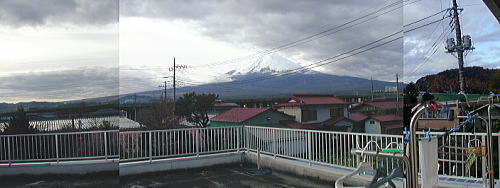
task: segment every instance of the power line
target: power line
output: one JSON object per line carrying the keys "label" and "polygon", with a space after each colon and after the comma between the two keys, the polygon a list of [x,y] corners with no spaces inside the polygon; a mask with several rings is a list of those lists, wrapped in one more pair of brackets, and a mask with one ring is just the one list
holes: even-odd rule
{"label": "power line", "polygon": [[342,24],[334,27],[306,37],[300,39],[271,49],[258,52],[253,54],[223,61],[201,65],[196,66],[192,66],[193,68],[210,66],[214,66],[232,63],[238,62],[249,58],[258,57],[286,49],[314,40],[330,35],[357,25],[361,24],[378,17],[398,9],[404,6],[417,2],[422,0],[417,0],[404,5],[404,4],[393,9],[376,16],[368,19],[356,24],[348,26],[350,24],[363,19],[364,18],[374,15],[382,11],[391,8],[403,2],[400,1],[394,2],[375,11]]}
{"label": "power line", "polygon": [[[365,52],[370,50],[387,44],[393,42],[402,38],[402,36],[395,38],[385,42],[366,49],[361,51],[357,51],[389,38],[398,34],[407,33],[425,27],[429,25],[434,24],[446,18],[444,17],[442,18],[411,29],[405,30],[401,30],[391,34],[369,43],[362,46],[346,52],[337,55],[302,67],[285,71],[283,72],[257,78],[248,79],[244,80],[238,80],[230,82],[214,83],[212,85],[221,84],[242,84],[260,81],[274,78],[278,77],[297,73],[301,71],[309,68],[313,68],[321,66],[339,61]],[[409,26],[414,23],[410,23]]]}
{"label": "power line", "polygon": [[[266,77],[271,77],[280,76],[296,73],[300,72],[302,70],[309,68],[313,68],[321,66],[338,61],[339,60],[344,59],[348,57],[362,53],[372,49],[376,47],[379,47],[386,44],[402,38],[402,36],[398,37],[387,42],[385,42],[381,44],[359,52],[353,53],[354,52],[389,38],[398,34],[405,33],[407,33],[426,26],[436,23],[439,21],[443,20],[444,18],[410,29],[405,31],[401,30],[381,38],[375,41],[369,43],[362,46],[349,51],[317,62],[300,68],[294,69],[287,71],[284,73],[280,73],[268,76]],[[350,54],[350,55],[332,61],[328,61],[348,54]],[[262,78],[248,79],[248,81],[264,79],[267,78],[265,77]],[[233,82],[230,83],[232,83],[239,82],[237,81]],[[242,82],[244,81],[239,81]]]}
{"label": "power line", "polygon": [[[427,61],[442,45],[444,43],[440,43],[441,45],[437,46],[438,42],[441,41],[448,36],[453,29],[455,27],[452,25],[450,25],[450,27],[447,31],[443,29],[440,35],[434,41],[431,46],[424,54],[418,61],[425,61],[413,70],[412,71],[409,75],[413,74],[421,65],[426,63],[426,59]],[[436,25],[436,26],[432,32],[431,32],[430,36],[434,36],[433,35],[436,30],[438,25]],[[448,33],[448,34],[445,33],[449,32]],[[427,56],[427,59],[426,58]]]}
{"label": "power line", "polygon": [[[424,65],[430,61],[439,48],[443,46],[443,43],[440,43],[440,45],[434,45],[430,47],[427,51],[426,55],[422,56],[419,61],[422,60],[424,61],[421,63],[411,71],[412,72],[407,75],[412,75],[417,71]],[[449,32],[444,32],[441,34],[445,33],[449,33],[445,35],[440,35],[435,42],[437,44],[436,42],[448,37],[450,35],[454,28],[453,27],[449,29]]]}

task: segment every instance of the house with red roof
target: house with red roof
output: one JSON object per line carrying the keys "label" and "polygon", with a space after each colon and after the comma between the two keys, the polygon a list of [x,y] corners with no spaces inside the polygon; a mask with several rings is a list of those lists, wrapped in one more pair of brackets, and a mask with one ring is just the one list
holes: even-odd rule
{"label": "house with red roof", "polygon": [[332,95],[304,94],[296,94],[291,96],[287,102],[276,105],[277,110],[284,113],[295,117],[295,122],[291,121],[286,121],[282,123],[291,128],[304,129],[338,130],[341,131],[351,131],[353,123],[348,117],[349,116],[348,107],[351,103],[346,102],[342,99]]}
{"label": "house with red roof", "polygon": [[379,101],[365,102],[355,106],[351,107],[350,112],[353,113],[362,113],[368,115],[377,115],[392,114],[396,114],[397,110],[398,107],[402,110],[403,104],[401,103],[397,106],[397,102],[393,100],[390,101]]}
{"label": "house with red roof", "polygon": [[361,113],[349,113],[349,118],[353,123],[353,127],[352,132],[364,132],[365,128],[364,129],[365,124],[365,120],[369,118],[369,116]]}
{"label": "house with red roof", "polygon": [[213,127],[236,126],[247,125],[254,126],[277,127],[284,127],[279,121],[294,120],[294,117],[286,114],[282,112],[277,111],[271,108],[234,108],[224,112],[210,119],[210,126]]}

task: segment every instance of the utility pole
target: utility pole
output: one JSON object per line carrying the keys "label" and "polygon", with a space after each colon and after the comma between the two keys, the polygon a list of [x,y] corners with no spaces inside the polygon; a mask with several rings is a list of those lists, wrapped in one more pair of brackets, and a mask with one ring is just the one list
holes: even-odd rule
{"label": "utility pole", "polygon": [[175,112],[175,108],[176,94],[176,65],[175,58],[174,56],[173,63],[173,98],[174,106],[174,110]]}
{"label": "utility pole", "polygon": [[163,99],[163,101],[166,102],[167,98],[167,81],[163,81],[165,82],[161,82],[164,84],[159,86],[160,88],[164,88],[163,96],[164,94]]}
{"label": "utility pole", "polygon": [[373,102],[374,98],[374,97],[373,94],[374,96],[373,91],[374,87],[373,86],[373,78],[372,77],[370,78],[371,82],[371,102]]}
{"label": "utility pole", "polygon": [[453,5],[454,17],[453,15],[455,25],[456,37],[457,46],[459,46],[459,48],[457,48],[457,56],[459,67],[459,76],[460,92],[465,94],[465,79],[463,73],[463,49],[460,48],[461,45],[462,47],[462,40],[460,24],[458,14],[458,8],[456,0],[453,0]]}
{"label": "utility pole", "polygon": [[138,94],[134,93],[134,121],[137,121],[137,110],[136,105],[137,99],[137,95]]}
{"label": "utility pole", "polygon": [[396,74],[396,115],[399,115],[399,85],[398,74]]}
{"label": "utility pole", "polygon": [[473,48],[471,39],[469,35],[462,36],[459,18],[459,10],[463,9],[459,9],[457,4],[457,0],[452,0],[453,19],[454,21],[456,36],[456,44],[454,39],[452,38],[447,39],[446,44],[446,48],[448,53],[452,53],[456,52],[457,54],[458,63],[459,69],[458,74],[459,72],[459,87],[460,93],[465,94],[466,86],[464,74],[464,51],[471,50],[475,49]]}
{"label": "utility pole", "polygon": [[[176,94],[176,70],[179,69],[184,69],[188,67],[185,65],[176,65],[175,57],[174,56],[173,63],[173,67],[171,67],[170,66],[169,71],[173,71],[173,114],[175,118],[175,110]],[[163,77],[166,78],[168,77]]]}

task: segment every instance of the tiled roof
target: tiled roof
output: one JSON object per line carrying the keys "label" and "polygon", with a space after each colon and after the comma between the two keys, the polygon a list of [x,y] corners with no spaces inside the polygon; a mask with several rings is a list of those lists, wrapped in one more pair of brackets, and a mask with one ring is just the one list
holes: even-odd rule
{"label": "tiled roof", "polygon": [[321,123],[307,124],[305,125],[293,120],[281,120],[280,123],[281,124],[290,128],[295,129],[311,129],[318,130],[324,129],[324,127]]}
{"label": "tiled roof", "polygon": [[[331,118],[322,122],[323,125],[328,126],[333,126],[338,122],[342,121],[343,120],[347,118],[343,117],[337,117],[335,118]],[[349,120],[348,118],[347,120]]]}
{"label": "tiled roof", "polygon": [[400,116],[392,115],[379,115],[377,116],[369,116],[372,118],[378,121],[382,122],[395,121],[400,121],[404,119]]}
{"label": "tiled roof", "polygon": [[247,120],[270,109],[271,108],[234,108],[232,109],[227,111],[216,116],[209,120],[211,121],[226,122],[230,122],[239,123]]}
{"label": "tiled roof", "polygon": [[368,116],[362,113],[350,113],[349,115],[349,119],[350,119],[357,122],[365,120],[367,117],[368,119]]}
{"label": "tiled roof", "polygon": [[[369,102],[365,103],[365,104],[376,107],[376,108],[385,109],[383,110],[395,109],[396,107],[397,102],[395,101],[382,101],[378,102]],[[402,106],[401,104],[400,106]]]}
{"label": "tiled roof", "polygon": [[276,106],[292,106],[311,105],[322,105],[343,104],[351,104],[339,98],[332,95],[293,95],[288,102],[279,104]]}

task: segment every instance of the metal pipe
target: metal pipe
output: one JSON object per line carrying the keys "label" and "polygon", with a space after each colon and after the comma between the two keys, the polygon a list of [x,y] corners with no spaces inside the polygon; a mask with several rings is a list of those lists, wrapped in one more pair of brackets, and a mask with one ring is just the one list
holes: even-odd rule
{"label": "metal pipe", "polygon": [[410,138],[409,147],[410,157],[409,155],[410,160],[410,164],[408,167],[410,171],[407,175],[407,182],[409,179],[410,183],[410,187],[417,187],[418,185],[418,156],[416,132],[418,120],[422,114],[425,110],[425,105],[421,105],[415,112],[412,118],[411,117],[410,128]]}
{"label": "metal pipe", "polygon": [[408,157],[401,153],[383,153],[376,151],[369,151],[357,149],[352,149],[351,152],[351,154],[356,155],[364,155],[375,156],[375,157],[379,156],[384,157],[397,158],[402,159],[406,167],[405,172],[406,170],[406,175],[407,179],[405,183],[405,184],[407,188],[411,187],[415,187],[416,186],[412,186],[411,181],[408,181],[409,176],[407,175],[411,173],[410,165],[410,161]]}
{"label": "metal pipe", "polygon": [[489,179],[489,186],[490,188],[494,188],[494,183],[495,185],[494,178],[493,157],[493,153],[492,140],[493,142],[492,135],[492,129],[491,131],[492,126],[491,109],[494,107],[490,105],[489,106],[487,110],[488,110],[488,116],[487,135],[487,144],[488,152],[487,150],[488,160],[488,171],[487,171]]}

